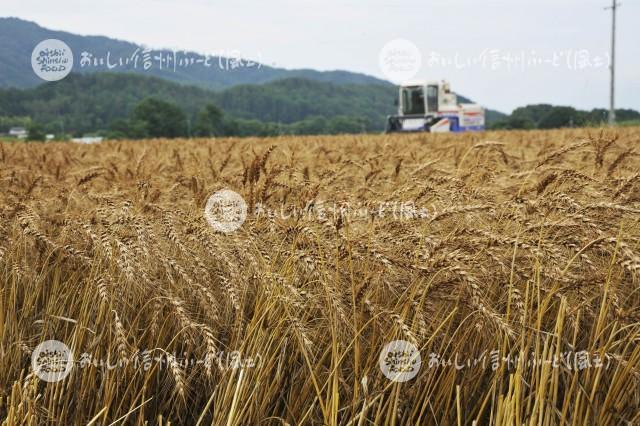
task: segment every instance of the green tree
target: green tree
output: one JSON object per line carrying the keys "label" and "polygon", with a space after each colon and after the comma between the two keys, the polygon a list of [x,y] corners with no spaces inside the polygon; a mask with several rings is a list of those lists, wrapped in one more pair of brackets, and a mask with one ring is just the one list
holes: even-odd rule
{"label": "green tree", "polygon": [[640,120],[640,113],[637,111],[630,109],[616,109],[616,119],[619,121],[625,121]]}
{"label": "green tree", "polygon": [[554,106],[547,104],[535,104],[517,108],[512,112],[511,117],[517,117],[521,119],[527,119],[534,123],[537,128],[541,120],[551,112],[554,108]]}
{"label": "green tree", "polygon": [[9,131],[13,127],[23,127],[28,129],[32,124],[31,117],[10,117],[0,116],[0,132],[5,133]]}
{"label": "green tree", "polygon": [[46,139],[46,134],[43,128],[40,124],[36,123],[33,123],[29,126],[28,131],[27,140],[32,141],[45,141]]}
{"label": "green tree", "polygon": [[137,129],[140,125],[144,130],[145,136],[150,137],[160,137],[173,138],[186,136],[187,132],[187,122],[185,114],[179,107],[174,104],[154,98],[146,98],[135,106],[130,121],[132,127]]}
{"label": "green tree", "polygon": [[366,131],[366,125],[365,120],[358,117],[344,116],[338,116],[333,118],[328,122],[327,126],[326,131],[331,134],[345,134],[362,133]]}
{"label": "green tree", "polygon": [[580,126],[586,122],[585,112],[579,111],[572,107],[560,106],[558,107],[554,107],[542,118],[538,124],[538,127],[542,129],[547,129]]}
{"label": "green tree", "polygon": [[323,117],[319,116],[314,116],[308,118],[301,121],[296,122],[290,125],[290,129],[293,134],[306,135],[320,134],[328,132],[327,125],[327,119]]}
{"label": "green tree", "polygon": [[530,119],[526,117],[520,116],[509,116],[509,117],[502,119],[491,124],[488,128],[497,130],[500,129],[531,129],[535,128],[535,123]]}
{"label": "green tree", "polygon": [[143,121],[138,120],[118,119],[113,122],[107,132],[105,132],[105,137],[109,139],[140,139],[148,137],[147,130],[147,123]]}
{"label": "green tree", "polygon": [[194,135],[203,137],[220,136],[224,134],[224,112],[214,104],[208,104],[198,113],[194,128]]}

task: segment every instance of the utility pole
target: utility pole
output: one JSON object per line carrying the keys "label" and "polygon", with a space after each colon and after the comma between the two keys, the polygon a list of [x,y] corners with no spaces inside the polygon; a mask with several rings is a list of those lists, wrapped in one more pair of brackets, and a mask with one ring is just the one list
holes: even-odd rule
{"label": "utility pole", "polygon": [[617,7],[621,5],[616,0],[612,0],[612,7],[606,7],[605,10],[612,9],[612,21],[611,44],[611,53],[610,57],[611,61],[610,66],[610,104],[608,121],[610,126],[614,125],[616,120],[615,113],[615,44],[616,22],[616,13]]}

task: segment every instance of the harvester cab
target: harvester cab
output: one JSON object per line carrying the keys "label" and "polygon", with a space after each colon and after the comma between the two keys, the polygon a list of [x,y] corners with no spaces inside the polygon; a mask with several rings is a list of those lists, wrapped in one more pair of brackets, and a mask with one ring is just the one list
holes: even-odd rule
{"label": "harvester cab", "polygon": [[485,112],[482,106],[475,104],[458,104],[457,95],[451,91],[449,83],[445,81],[433,82],[416,81],[405,83],[399,87],[399,95],[397,103],[398,113],[387,118],[386,132],[451,132],[482,131],[485,127]]}

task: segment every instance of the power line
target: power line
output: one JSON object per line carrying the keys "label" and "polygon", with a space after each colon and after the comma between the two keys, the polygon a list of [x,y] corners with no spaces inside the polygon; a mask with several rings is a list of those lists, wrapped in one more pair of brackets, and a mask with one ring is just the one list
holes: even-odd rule
{"label": "power line", "polygon": [[613,126],[616,120],[615,113],[615,45],[616,23],[616,10],[621,4],[616,2],[618,0],[612,0],[612,6],[604,8],[605,10],[612,9],[612,21],[611,44],[611,50],[610,77],[610,102],[609,115],[608,119],[609,125]]}

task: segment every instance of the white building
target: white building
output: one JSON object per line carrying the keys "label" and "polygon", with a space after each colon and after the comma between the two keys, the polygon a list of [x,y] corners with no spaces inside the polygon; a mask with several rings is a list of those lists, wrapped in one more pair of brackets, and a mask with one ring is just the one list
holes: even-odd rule
{"label": "white building", "polygon": [[28,135],[28,131],[23,127],[14,127],[9,130],[9,136],[14,137],[21,139],[25,139]]}

